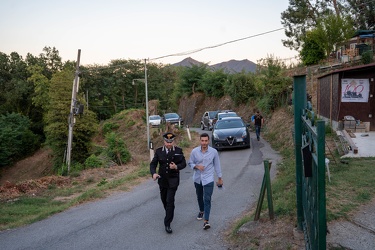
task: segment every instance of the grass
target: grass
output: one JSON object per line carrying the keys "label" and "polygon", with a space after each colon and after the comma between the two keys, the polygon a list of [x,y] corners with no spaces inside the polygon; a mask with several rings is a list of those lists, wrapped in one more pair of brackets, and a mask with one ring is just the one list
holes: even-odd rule
{"label": "grass", "polygon": [[330,163],[331,182],[326,184],[327,212],[327,217],[328,221],[340,219],[348,219],[354,210],[355,211],[360,205],[370,202],[374,196],[375,190],[375,172],[373,171],[375,160],[375,158],[350,158],[345,160],[347,160],[347,164],[338,164],[338,166]]}
{"label": "grass", "polygon": [[[0,230],[4,230],[17,227],[35,222],[48,217],[52,215],[63,211],[72,206],[86,202],[91,201],[105,197],[109,194],[108,190],[117,190],[126,191],[130,189],[130,187],[139,183],[141,179],[149,174],[148,163],[142,163],[138,169],[127,175],[121,178],[110,180],[103,178],[96,185],[92,185],[87,189],[87,182],[74,185],[68,188],[57,188],[52,186],[44,192],[41,196],[35,197],[23,196],[11,201],[0,203]],[[57,197],[64,197],[68,199],[62,199],[56,200]],[[74,199],[68,197],[75,195]],[[93,180],[89,183],[95,184]]]}

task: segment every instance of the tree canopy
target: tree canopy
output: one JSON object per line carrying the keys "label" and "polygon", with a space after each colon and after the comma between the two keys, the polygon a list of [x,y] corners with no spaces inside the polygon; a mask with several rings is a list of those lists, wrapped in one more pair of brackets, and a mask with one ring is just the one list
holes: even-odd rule
{"label": "tree canopy", "polygon": [[[289,5],[287,9],[281,13],[281,22],[285,29],[286,39],[282,41],[285,46],[295,50],[299,50],[306,39],[307,32],[317,28],[321,31],[324,31],[326,36],[333,36],[327,39],[332,41],[334,37],[341,42],[348,38],[347,34],[340,34],[350,25],[350,31],[361,29],[374,29],[375,21],[375,1],[360,0],[356,1],[352,0],[318,0],[314,1],[304,0],[289,0]],[[327,42],[325,50],[327,52],[331,46]]]}

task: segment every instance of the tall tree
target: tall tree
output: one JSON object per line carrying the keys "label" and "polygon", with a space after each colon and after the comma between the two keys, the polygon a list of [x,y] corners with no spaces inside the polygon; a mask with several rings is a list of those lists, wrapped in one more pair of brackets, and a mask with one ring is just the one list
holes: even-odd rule
{"label": "tall tree", "polygon": [[341,1],[333,0],[317,0],[313,1],[305,0],[289,0],[289,4],[288,9],[281,13],[281,22],[285,29],[285,34],[288,38],[286,40],[282,40],[284,46],[292,49],[299,50],[302,41],[306,34],[306,32],[317,25],[319,17],[325,15],[329,13],[334,13],[337,17],[341,16],[343,10],[345,9]]}
{"label": "tall tree", "polygon": [[208,71],[203,75],[202,82],[202,88],[204,92],[207,96],[210,96],[219,98],[223,96],[224,96],[224,85],[225,83],[228,79],[228,74],[225,73],[223,69],[212,71]]}
{"label": "tall tree", "polygon": [[[68,119],[70,111],[72,87],[72,82],[74,78],[74,69],[69,69],[67,68],[62,71],[55,73],[52,78],[49,94],[50,101],[45,121],[46,121],[45,133],[46,133],[47,144],[52,148],[54,154],[56,166],[61,165],[67,144],[68,134]],[[91,138],[97,129],[97,122],[95,118],[95,114],[92,111],[86,110],[82,116],[76,116],[76,122],[74,127],[73,146],[72,157],[74,161],[83,162],[89,154]],[[84,98],[78,95],[80,103],[85,103]]]}
{"label": "tall tree", "polygon": [[189,96],[194,93],[197,92],[203,91],[201,84],[202,84],[202,79],[205,74],[208,70],[208,68],[206,64],[201,64],[203,65],[191,65],[191,67],[185,67],[182,71],[181,75],[180,76],[180,82],[181,80],[179,87],[181,91],[181,94],[185,94]]}
{"label": "tall tree", "polygon": [[57,72],[61,70],[63,65],[61,57],[59,55],[59,51],[54,47],[52,48],[47,46],[43,48],[43,52],[39,55],[40,59],[44,64],[45,68],[45,73],[44,73],[47,77],[47,78],[51,79],[52,75]]}
{"label": "tall tree", "polygon": [[354,34],[354,30],[352,22],[349,17],[340,18],[333,14],[329,14],[318,20],[316,31],[316,36],[320,45],[324,48],[327,58],[335,47],[335,45],[339,44],[351,38]]}
{"label": "tall tree", "polygon": [[356,29],[369,30],[374,30],[375,28],[375,1],[367,0],[347,0],[347,2],[345,5],[345,11],[352,19],[354,24],[354,28]]}
{"label": "tall tree", "polygon": [[309,31],[306,34],[305,39],[304,37],[302,48],[300,52],[300,56],[302,61],[304,65],[312,65],[317,64],[322,60],[326,58],[325,54],[326,54],[323,46],[319,43],[319,39],[316,28],[315,30]]}

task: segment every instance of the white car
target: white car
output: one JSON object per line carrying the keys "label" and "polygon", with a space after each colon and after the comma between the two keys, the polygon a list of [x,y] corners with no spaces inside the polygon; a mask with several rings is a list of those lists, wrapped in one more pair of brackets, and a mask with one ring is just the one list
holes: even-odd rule
{"label": "white car", "polygon": [[153,127],[158,127],[161,123],[161,117],[158,115],[150,115],[149,118],[149,124]]}

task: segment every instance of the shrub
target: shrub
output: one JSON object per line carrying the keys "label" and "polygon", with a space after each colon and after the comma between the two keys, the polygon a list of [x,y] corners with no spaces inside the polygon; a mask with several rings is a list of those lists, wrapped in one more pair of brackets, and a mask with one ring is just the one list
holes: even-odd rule
{"label": "shrub", "polygon": [[119,124],[108,122],[103,125],[103,129],[102,130],[104,135],[105,135],[110,132],[111,132],[115,129],[119,128]]}
{"label": "shrub", "polygon": [[89,156],[86,160],[84,164],[86,168],[97,168],[102,166],[102,161],[95,155],[93,154]]}
{"label": "shrub", "polygon": [[0,116],[0,166],[5,166],[14,162],[15,161],[20,159],[26,155],[33,153],[40,145],[40,138],[36,135],[30,130],[30,120],[25,116],[15,113]]}
{"label": "shrub", "polygon": [[373,62],[373,51],[369,50],[371,51],[367,51],[363,53],[362,52],[361,62],[364,64],[368,64],[372,62]]}
{"label": "shrub", "polygon": [[115,162],[120,165],[121,165],[129,161],[131,157],[130,153],[125,146],[125,143],[123,139],[119,137],[116,133],[112,132],[106,135],[106,141],[108,145],[107,149],[105,151],[107,156],[109,157]]}

